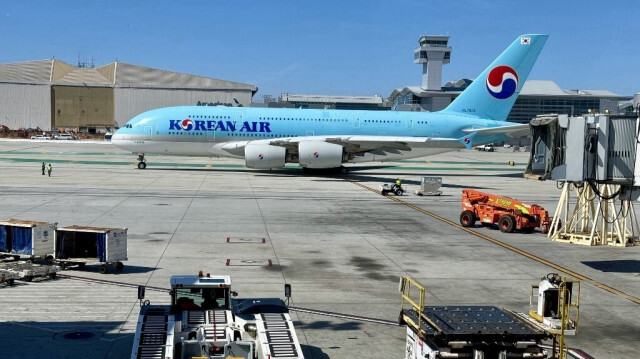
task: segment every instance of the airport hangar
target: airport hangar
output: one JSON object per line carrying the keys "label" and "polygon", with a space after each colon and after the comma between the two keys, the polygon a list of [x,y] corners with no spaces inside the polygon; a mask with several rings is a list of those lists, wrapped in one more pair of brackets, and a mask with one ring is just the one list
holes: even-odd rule
{"label": "airport hangar", "polygon": [[241,105],[249,105],[258,88],[252,85],[173,72],[118,62],[113,62],[97,68],[80,63],[76,66],[54,59],[0,64],[0,123],[13,130],[23,128],[39,128],[43,130],[67,129],[88,132],[104,132],[122,125],[137,114],[155,108],[180,105],[236,105],[235,100]]}

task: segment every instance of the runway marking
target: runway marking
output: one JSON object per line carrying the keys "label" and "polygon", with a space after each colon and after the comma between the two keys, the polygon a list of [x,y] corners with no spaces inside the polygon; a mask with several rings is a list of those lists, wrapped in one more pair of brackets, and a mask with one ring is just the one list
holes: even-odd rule
{"label": "runway marking", "polygon": [[[515,247],[465,227],[459,224],[449,220],[436,214],[404,201],[394,196],[386,196],[386,197],[410,208],[462,230],[468,233],[486,240],[507,249],[533,260],[588,283],[611,293],[622,297],[637,304],[640,304],[640,298],[630,295],[619,290],[578,273],[554,263]],[[380,191],[350,179],[345,179],[348,181],[363,188],[380,195]]]}

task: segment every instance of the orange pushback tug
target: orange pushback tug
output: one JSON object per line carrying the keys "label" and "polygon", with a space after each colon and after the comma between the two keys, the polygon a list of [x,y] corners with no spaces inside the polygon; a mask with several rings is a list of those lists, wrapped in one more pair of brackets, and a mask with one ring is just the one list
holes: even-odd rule
{"label": "orange pushback tug", "polygon": [[496,223],[502,232],[508,233],[518,230],[524,232],[532,232],[536,227],[540,227],[542,233],[548,233],[552,218],[545,209],[538,205],[526,203],[512,198],[486,193],[470,189],[464,189],[462,192],[462,212],[460,216],[460,224],[465,227],[473,227],[478,219],[483,226],[491,226]]}

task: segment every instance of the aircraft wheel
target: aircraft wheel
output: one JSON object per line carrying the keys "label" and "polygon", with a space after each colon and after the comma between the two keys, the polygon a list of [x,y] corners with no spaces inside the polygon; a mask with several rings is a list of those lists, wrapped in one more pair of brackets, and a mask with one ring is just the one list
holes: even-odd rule
{"label": "aircraft wheel", "polygon": [[514,231],[515,227],[515,218],[511,215],[504,215],[500,217],[498,221],[498,225],[501,231],[505,233],[510,233]]}
{"label": "aircraft wheel", "polygon": [[460,218],[460,222],[463,227],[472,227],[475,225],[476,219],[474,212],[467,210],[466,210],[461,213]]}
{"label": "aircraft wheel", "polygon": [[144,162],[139,162],[138,164],[138,168],[141,169],[145,169],[146,167],[146,163]]}
{"label": "aircraft wheel", "polygon": [[340,169],[340,173],[343,175],[347,175],[349,172],[349,168],[347,167],[342,166]]}

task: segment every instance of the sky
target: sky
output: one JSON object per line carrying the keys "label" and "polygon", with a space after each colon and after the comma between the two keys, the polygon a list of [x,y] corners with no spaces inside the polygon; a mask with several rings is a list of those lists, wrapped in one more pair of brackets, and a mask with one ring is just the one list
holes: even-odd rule
{"label": "sky", "polygon": [[637,42],[640,32],[636,19],[640,11],[640,0],[563,0],[514,1],[508,0],[335,0],[312,1],[259,0],[83,1],[20,1],[0,0],[0,64],[53,58],[75,65],[80,61],[93,62],[96,67],[115,61],[172,71],[256,85],[259,89],[253,102],[262,102],[262,95],[278,96],[283,93],[368,96],[379,95],[387,98],[395,88],[421,85],[421,65],[413,64],[413,52],[420,34],[442,34],[450,36],[451,63],[443,66],[442,82],[475,77],[486,67],[521,33],[542,33],[551,35],[528,79],[555,81],[562,89],[605,90],[628,96],[640,92],[640,50]]}

